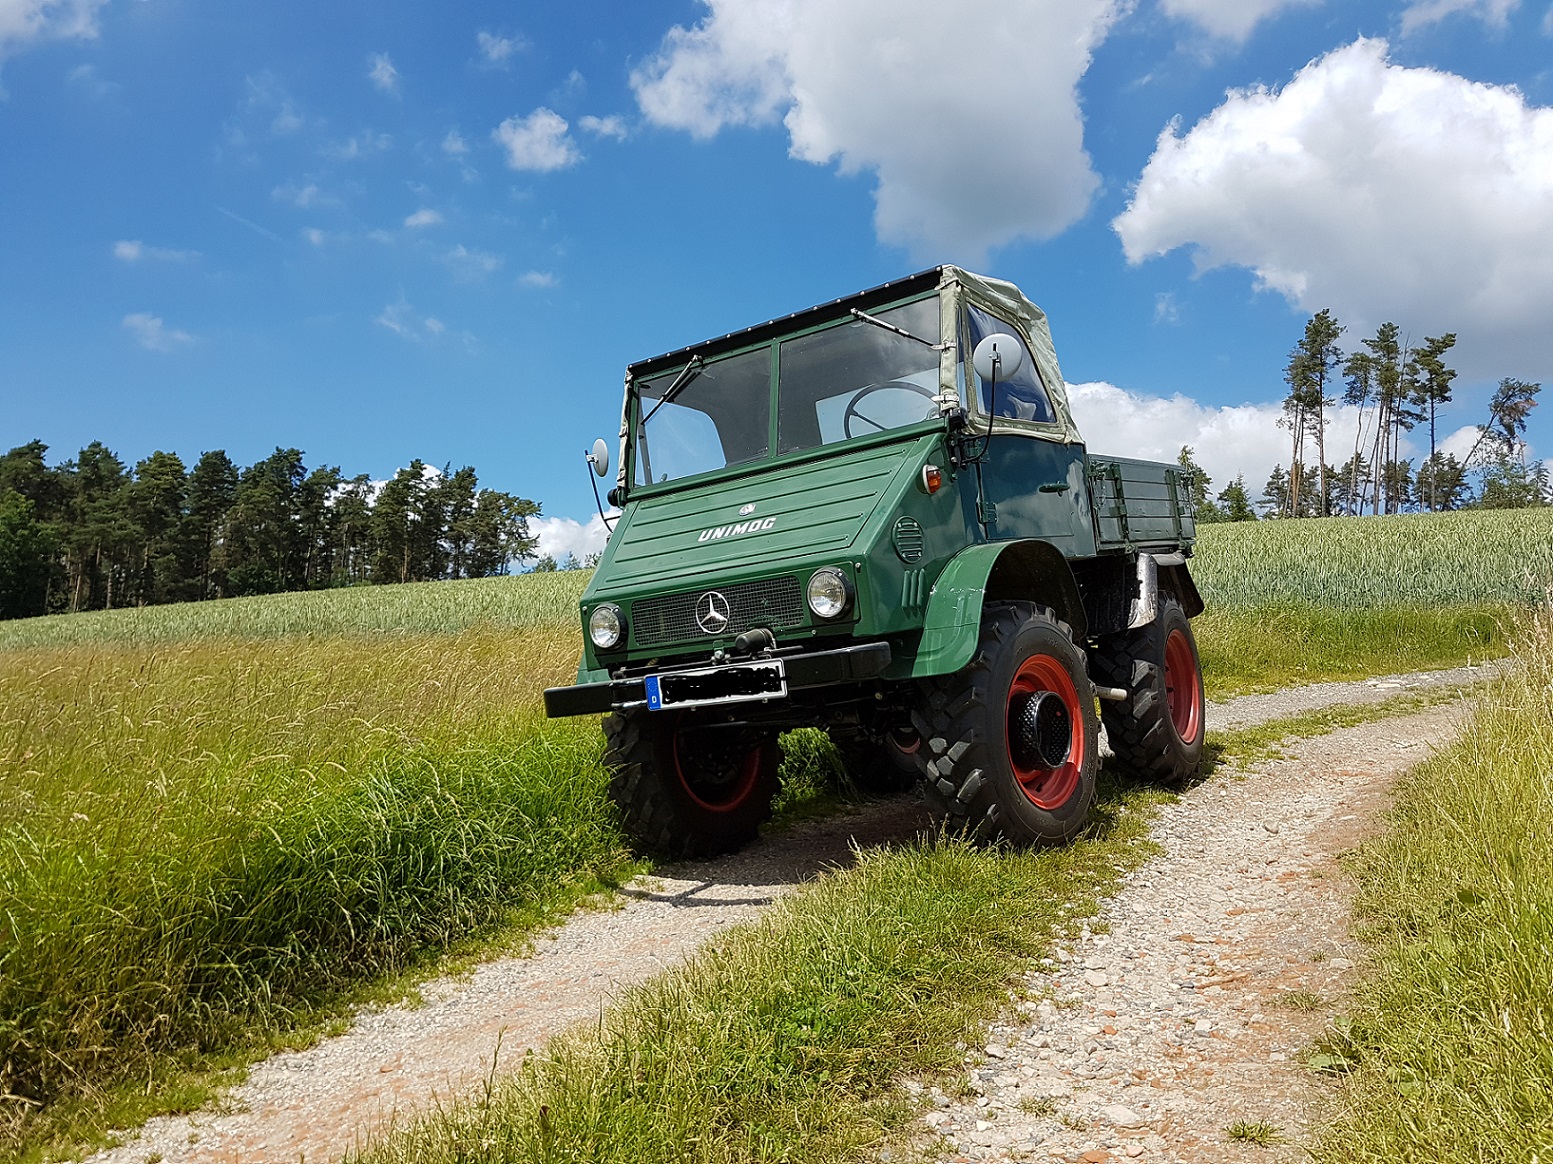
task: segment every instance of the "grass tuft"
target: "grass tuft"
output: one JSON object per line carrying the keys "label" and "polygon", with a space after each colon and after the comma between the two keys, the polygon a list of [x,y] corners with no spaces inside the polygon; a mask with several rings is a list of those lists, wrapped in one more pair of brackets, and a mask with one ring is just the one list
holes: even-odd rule
{"label": "grass tuft", "polygon": [[1253,1122],[1241,1120],[1233,1123],[1223,1129],[1223,1134],[1231,1141],[1265,1147],[1273,1146],[1282,1142],[1281,1128],[1264,1121]]}

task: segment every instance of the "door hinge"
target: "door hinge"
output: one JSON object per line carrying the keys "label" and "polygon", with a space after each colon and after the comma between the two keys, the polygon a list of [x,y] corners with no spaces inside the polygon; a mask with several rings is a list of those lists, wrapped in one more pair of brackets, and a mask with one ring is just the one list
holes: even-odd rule
{"label": "door hinge", "polygon": [[982,498],[977,501],[977,510],[978,520],[985,526],[993,526],[996,522],[996,508],[994,503]]}

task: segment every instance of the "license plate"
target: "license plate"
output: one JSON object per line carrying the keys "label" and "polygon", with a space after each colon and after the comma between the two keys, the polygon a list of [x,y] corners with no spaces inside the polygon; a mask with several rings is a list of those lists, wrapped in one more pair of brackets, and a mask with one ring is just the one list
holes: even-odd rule
{"label": "license plate", "polygon": [[784,665],[781,659],[726,667],[645,676],[648,709],[659,710],[782,698],[787,695]]}

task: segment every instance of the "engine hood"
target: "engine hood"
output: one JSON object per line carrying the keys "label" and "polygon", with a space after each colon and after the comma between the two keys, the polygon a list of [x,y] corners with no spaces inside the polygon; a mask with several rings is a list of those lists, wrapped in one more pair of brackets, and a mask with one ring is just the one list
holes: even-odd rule
{"label": "engine hood", "polygon": [[920,458],[919,441],[898,442],[796,464],[778,465],[735,479],[709,483],[633,502],[611,536],[608,551],[589,590],[612,595],[668,585],[691,587],[710,576],[767,572],[772,565],[791,566],[813,560],[843,556],[852,551],[871,514],[892,491],[892,481]]}

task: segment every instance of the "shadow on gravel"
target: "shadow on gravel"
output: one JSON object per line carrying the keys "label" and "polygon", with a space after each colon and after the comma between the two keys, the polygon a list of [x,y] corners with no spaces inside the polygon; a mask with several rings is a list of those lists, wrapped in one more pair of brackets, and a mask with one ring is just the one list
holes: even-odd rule
{"label": "shadow on gravel", "polygon": [[686,908],[736,904],[767,905],[776,894],[759,892],[762,887],[778,888],[813,880],[825,871],[852,866],[858,850],[910,844],[935,832],[934,821],[917,792],[867,800],[825,817],[801,821],[761,837],[743,851],[718,859],[662,865],[651,875],[621,890],[624,895]]}

